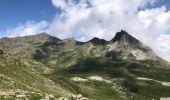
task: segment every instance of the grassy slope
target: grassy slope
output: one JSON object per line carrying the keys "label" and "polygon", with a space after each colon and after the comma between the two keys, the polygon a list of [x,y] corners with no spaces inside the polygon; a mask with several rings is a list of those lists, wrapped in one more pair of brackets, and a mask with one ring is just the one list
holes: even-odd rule
{"label": "grassy slope", "polygon": [[[60,48],[59,50],[57,49],[49,49],[50,47],[46,45],[41,47],[43,51],[44,51],[50,55],[57,55],[57,57],[51,60],[57,60],[56,65],[53,65],[53,71],[51,75],[47,75],[57,84],[61,84],[61,87],[69,90],[73,93],[76,94],[80,93],[87,97],[100,99],[103,100],[110,100],[111,98],[118,99],[123,99],[127,98],[132,99],[139,99],[143,100],[143,98],[147,99],[149,100],[153,98],[158,99],[161,97],[169,97],[170,95],[170,87],[164,86],[159,83],[141,80],[136,80],[137,77],[142,77],[149,78],[161,81],[170,81],[169,74],[170,76],[170,70],[163,66],[161,62],[153,61],[132,61],[134,62],[120,60],[116,60],[110,59],[103,57],[94,57],[95,53],[90,51],[90,55],[85,52],[88,50],[82,50],[82,47],[77,46],[77,47],[71,46],[73,45],[67,46],[63,46],[61,49],[60,45],[52,45],[52,48]],[[75,82],[70,80],[71,77],[76,77],[76,76],[85,78],[92,75],[97,75],[108,78],[110,80],[112,80],[113,84],[108,84],[101,82],[96,81],[84,82],[86,83],[79,82]],[[115,85],[116,83],[116,87],[121,88],[121,90],[113,88],[111,87]],[[48,61],[49,61],[50,56],[47,56],[47,63],[45,64],[49,65]],[[100,54],[100,49],[99,52]]]}
{"label": "grassy slope", "polygon": [[[143,65],[144,62],[138,62],[134,63],[127,61],[114,61],[103,58],[84,58],[86,59],[81,59],[77,64],[70,67],[59,72],[54,72],[56,73],[52,76],[61,76],[57,79],[67,84],[63,84],[63,87],[71,87],[73,88],[69,88],[76,93],[81,93],[85,95],[93,98],[97,98],[103,100],[110,100],[111,98],[118,99],[122,99],[127,98],[137,100],[135,99],[141,100],[145,99],[144,98],[149,100],[155,98],[153,99],[158,99],[161,97],[169,97],[170,95],[170,87],[161,85],[162,84],[152,81],[139,80],[135,79],[138,77],[142,77],[149,78],[161,81],[169,81],[170,79],[168,76],[170,75],[170,71],[169,69],[157,68],[150,66]],[[76,76],[82,77],[85,78],[92,75],[98,75],[104,77],[105,77],[113,82],[112,84],[107,84],[102,82],[94,81],[84,82],[86,83],[78,82],[74,82],[70,80],[71,77]],[[111,88],[111,87],[116,84],[116,87],[120,87],[123,89],[119,91],[115,89]],[[125,94],[119,93],[120,91],[125,92]],[[150,64],[150,62],[146,62],[144,63]],[[123,79],[121,80],[118,79]]]}
{"label": "grassy slope", "polygon": [[[1,66],[3,70],[0,70],[0,74],[3,74],[9,77],[13,80],[17,81],[17,86],[14,88],[20,88],[24,90],[35,91],[50,94],[48,93],[52,93],[57,96],[68,96],[72,94],[70,93],[76,94],[80,93],[87,97],[91,98],[95,98],[101,100],[108,100],[112,99],[121,100],[128,99],[133,100],[143,100],[144,98],[149,100],[153,98],[158,99],[161,97],[170,97],[170,87],[164,86],[159,83],[151,81],[137,80],[136,77],[142,77],[149,78],[161,81],[170,81],[170,69],[165,69],[162,63],[151,61],[134,61],[134,62],[118,60],[109,59],[104,57],[94,57],[96,50],[90,51],[90,54],[86,53],[86,49],[83,51],[81,47],[77,46],[75,47],[71,44],[64,44],[48,43],[41,46],[36,47],[24,48],[22,51],[26,52],[31,51],[28,55],[22,56],[26,53],[14,53],[13,57],[14,55],[17,59],[20,55],[21,57],[22,61],[14,61],[13,58],[8,59],[6,58],[0,60],[1,62],[5,63],[5,67]],[[81,82],[75,82],[69,79],[72,77],[80,77],[85,78],[94,75],[98,75],[108,79],[113,82],[109,84],[104,82],[95,81]],[[4,80],[2,84],[0,84],[1,88],[10,89],[10,85]],[[34,50],[40,50],[40,52],[37,56],[37,54]],[[44,73],[47,69],[51,69],[49,73]],[[29,65],[23,64],[23,61],[29,63]],[[100,53],[101,48],[97,51]],[[13,63],[18,62],[18,64]],[[36,84],[31,84],[34,82]],[[103,54],[101,51],[101,55]]]}
{"label": "grassy slope", "polygon": [[36,93],[40,93],[41,95],[48,94],[53,94],[57,96],[66,96],[70,95],[70,92],[66,90],[65,90],[59,86],[61,84],[57,84],[55,83],[51,80],[45,76],[41,73],[37,71],[30,66],[28,66],[23,63],[18,59],[6,53],[1,53],[0,58],[1,56],[0,63],[0,68],[1,66],[0,74],[2,78],[1,79],[0,87],[1,89],[0,91],[8,91],[12,89],[12,90],[17,91],[17,90],[26,91],[30,93],[34,92]]}

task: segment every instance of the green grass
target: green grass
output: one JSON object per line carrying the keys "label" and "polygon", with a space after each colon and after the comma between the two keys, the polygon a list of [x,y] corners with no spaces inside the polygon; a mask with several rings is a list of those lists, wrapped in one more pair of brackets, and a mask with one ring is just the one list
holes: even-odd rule
{"label": "green grass", "polygon": [[[165,65],[160,62],[156,61],[130,61],[115,59],[109,59],[105,57],[94,57],[95,53],[95,50],[90,51],[91,56],[87,55],[82,52],[81,48],[77,47],[65,47],[58,49],[60,50],[55,49],[51,49],[47,43],[46,46],[42,45],[41,50],[48,56],[39,56],[43,54],[33,55],[37,57],[37,61],[43,65],[37,64],[33,64],[35,59],[28,58],[33,66],[28,66],[24,64],[19,60],[14,57],[4,57],[4,53],[0,52],[1,57],[0,62],[6,65],[1,67],[0,74],[4,74],[6,76],[11,78],[16,81],[17,84],[15,85],[14,89],[18,89],[25,90],[30,92],[34,91],[39,92],[44,95],[45,94],[53,94],[57,97],[64,96],[68,96],[71,94],[82,94],[86,97],[99,100],[109,100],[113,99],[118,100],[124,100],[125,98],[129,100],[144,100],[158,99],[161,97],[170,97],[170,87],[164,86],[157,82],[152,81],[136,80],[137,77],[149,78],[161,81],[170,81],[170,70],[166,69]],[[75,82],[70,79],[72,77],[79,77],[86,78],[93,75],[97,75],[105,78],[113,82],[110,84],[104,82],[96,81],[91,80],[87,82]],[[5,90],[9,90],[11,88],[10,83],[11,80],[4,80],[0,83],[0,87]],[[38,99],[42,96],[35,94],[30,94],[29,99]],[[45,74],[42,72],[44,71],[42,67],[46,67],[51,69],[51,73]],[[57,48],[62,45],[54,44],[53,43],[52,48]],[[48,62],[52,60],[56,61],[56,64],[52,65]],[[44,82],[44,80],[51,80],[55,84],[49,83],[51,81]],[[45,85],[48,85],[56,88],[51,89]],[[116,89],[111,87],[115,85]],[[75,49],[75,51],[71,51],[71,49]],[[70,48],[68,50],[65,48]]]}
{"label": "green grass", "polygon": [[125,93],[130,100],[143,100],[144,98],[147,100],[153,99],[158,99],[161,97],[169,97],[170,95],[170,87],[164,86],[159,83],[152,81],[144,81],[136,80],[137,77],[141,77],[154,79],[162,81],[170,81],[170,70],[153,66],[151,67],[146,66],[146,65],[136,61],[136,62],[123,61],[119,60],[113,61],[108,59],[102,58],[83,58],[85,59],[81,59],[76,64],[66,69],[63,69],[59,71],[55,71],[53,75],[58,75],[64,77],[62,78],[65,84],[64,86],[68,89],[71,87],[70,91],[77,91],[73,93],[80,93],[85,95],[86,96],[99,99],[100,100],[104,100],[102,99],[108,100],[112,98],[119,100],[122,100],[122,94],[117,93],[113,88],[112,90],[112,85],[108,85],[101,82],[94,82],[94,81],[82,83],[83,82],[73,82],[69,81],[71,77],[72,77],[76,76],[85,78],[92,75],[97,75],[101,76],[106,77],[111,80],[116,78],[120,78],[125,80],[124,81],[118,82],[119,86],[126,89]]}

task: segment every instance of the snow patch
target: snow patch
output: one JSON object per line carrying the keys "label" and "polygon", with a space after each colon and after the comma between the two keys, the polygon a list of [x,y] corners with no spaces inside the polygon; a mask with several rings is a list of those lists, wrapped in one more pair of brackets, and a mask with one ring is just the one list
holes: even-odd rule
{"label": "snow patch", "polygon": [[160,100],[170,100],[170,97],[161,97]]}
{"label": "snow patch", "polygon": [[170,82],[161,82],[162,85],[166,86],[170,86]]}
{"label": "snow patch", "polygon": [[135,78],[139,80],[143,80],[147,81],[148,80],[149,81],[154,80],[149,78],[137,77],[139,78]]}
{"label": "snow patch", "polygon": [[103,79],[102,77],[95,75],[96,76],[92,76],[86,77],[90,80],[103,81],[107,83],[113,83],[109,80]]}
{"label": "snow patch", "polygon": [[78,77],[72,77],[71,80],[78,82],[85,82],[89,80],[87,79],[86,79]]}
{"label": "snow patch", "polygon": [[170,86],[170,82],[160,81],[148,78],[139,77],[135,79],[141,80],[152,81],[153,81],[157,82],[165,86]]}
{"label": "snow patch", "polygon": [[86,78],[76,77],[72,77],[71,80],[77,82],[86,82],[90,80],[100,81],[108,83],[113,83],[111,81],[103,78],[99,76],[95,75],[96,76],[90,76]]}

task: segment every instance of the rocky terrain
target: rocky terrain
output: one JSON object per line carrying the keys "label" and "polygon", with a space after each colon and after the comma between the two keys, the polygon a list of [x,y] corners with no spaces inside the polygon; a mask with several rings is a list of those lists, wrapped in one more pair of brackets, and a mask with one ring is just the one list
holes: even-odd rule
{"label": "rocky terrain", "polygon": [[112,40],[108,41],[98,38],[94,38],[86,42],[77,41],[72,38],[62,40],[44,33],[41,33],[36,35],[12,38],[0,38],[0,99],[5,100],[25,99],[34,100],[47,100],[51,99],[64,100],[129,100],[158,100],[161,98],[166,98],[170,97],[170,66],[168,62],[159,57],[147,46],[126,32],[122,30],[121,32],[116,33],[115,37]]}

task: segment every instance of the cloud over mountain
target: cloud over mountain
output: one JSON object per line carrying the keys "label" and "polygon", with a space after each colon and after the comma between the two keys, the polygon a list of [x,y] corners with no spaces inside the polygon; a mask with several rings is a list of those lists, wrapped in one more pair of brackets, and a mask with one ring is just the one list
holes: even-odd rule
{"label": "cloud over mountain", "polygon": [[25,35],[34,34],[39,32],[46,31],[51,34],[60,38],[74,37],[79,40],[86,41],[94,37],[103,38],[109,40],[114,37],[115,33],[121,30],[121,29],[125,30],[129,33],[137,38],[146,44],[152,47],[155,52],[160,56],[170,61],[170,50],[169,46],[170,46],[169,38],[170,36],[165,33],[170,33],[170,19],[170,12],[165,5],[159,6],[154,6],[161,0],[52,0],[52,4],[56,7],[56,11],[57,13],[55,17],[52,22],[48,22],[44,21],[36,23],[26,23],[25,25],[16,27],[15,29],[9,30],[8,29],[7,33],[13,36],[20,35]]}
{"label": "cloud over mountain", "polygon": [[[170,21],[170,13],[166,8],[166,6],[164,6],[153,8],[151,7],[156,3],[160,1],[152,0],[128,0],[130,1],[124,0],[81,0],[77,1],[73,0],[52,0],[53,5],[58,9],[60,9],[61,13],[56,15],[56,16],[50,28],[50,32],[56,35],[61,38],[72,37],[78,37],[79,40],[85,41],[90,39],[91,38],[96,37],[103,38],[108,40],[112,38],[116,32],[122,29],[126,30],[127,31],[134,36],[150,46],[161,56],[167,59],[170,59],[170,58],[165,55],[170,54],[170,50],[168,46],[169,45],[170,45],[168,38],[164,38],[164,40],[160,40],[162,39],[162,35],[166,37],[169,37],[169,35],[163,34],[169,31],[170,27],[169,23]],[[162,48],[162,45],[164,45],[164,48]],[[164,49],[166,49],[166,52],[164,52]]]}
{"label": "cloud over mountain", "polygon": [[14,37],[21,36],[32,35],[37,33],[41,33],[42,32],[47,31],[48,26],[48,22],[46,21],[35,22],[33,21],[27,21],[27,22],[23,24],[19,24],[17,27],[13,28],[7,30],[4,35],[8,37]]}

